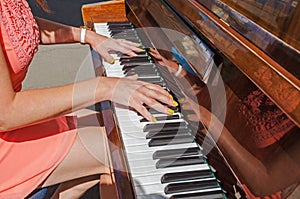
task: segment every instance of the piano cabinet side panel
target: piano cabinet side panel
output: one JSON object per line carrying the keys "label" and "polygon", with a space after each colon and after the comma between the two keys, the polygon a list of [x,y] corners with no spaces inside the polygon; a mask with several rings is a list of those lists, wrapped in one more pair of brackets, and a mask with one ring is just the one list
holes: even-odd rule
{"label": "piano cabinet side panel", "polygon": [[[111,173],[110,182],[113,184],[107,188],[110,190],[104,192],[105,196],[109,196],[106,198],[123,199],[134,199],[134,193],[132,189],[131,180],[126,164],[126,159],[124,154],[123,145],[120,136],[118,127],[115,120],[114,115],[112,108],[111,102],[106,101],[96,104],[96,110],[100,112],[101,119],[100,117],[101,126],[104,126],[107,134],[108,140],[107,138],[108,143],[107,144],[109,149],[108,152],[110,152]],[[106,74],[101,60],[102,60],[98,53],[91,49],[93,63],[96,76],[106,76]],[[101,187],[105,188],[105,184]]]}

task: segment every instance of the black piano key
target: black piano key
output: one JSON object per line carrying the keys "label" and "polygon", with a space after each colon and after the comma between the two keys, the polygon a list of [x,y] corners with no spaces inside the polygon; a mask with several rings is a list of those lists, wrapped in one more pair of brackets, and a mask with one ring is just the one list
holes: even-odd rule
{"label": "black piano key", "polygon": [[126,37],[122,36],[124,37],[120,36],[113,36],[114,39],[125,39],[132,42],[136,43],[140,43],[141,42],[138,38],[134,37]]}
{"label": "black piano key", "polygon": [[117,22],[107,22],[108,26],[111,26],[109,27],[114,26],[132,26],[132,23],[128,21],[121,22],[115,21]]}
{"label": "black piano key", "polygon": [[148,71],[150,72],[145,71],[139,72],[140,71],[136,71],[132,70],[134,71],[129,71],[123,74],[126,76],[128,76],[139,75],[137,76],[141,78],[148,77],[153,77],[158,76],[158,73],[154,71]]}
{"label": "black piano key", "polygon": [[144,52],[143,52],[141,53],[140,53],[135,56],[131,56],[125,55],[127,56],[122,56],[120,57],[120,61],[134,58],[140,58],[147,59],[145,58],[151,59],[151,58],[148,53]]}
{"label": "black piano key", "polygon": [[110,30],[110,34],[113,36],[120,36],[120,37],[122,36],[123,38],[130,37],[135,37],[137,38],[136,32],[132,29],[123,29],[119,28],[121,29],[114,29]]}
{"label": "black piano key", "polygon": [[[178,106],[169,106],[165,104],[168,108],[173,110],[175,112],[181,112],[180,109],[180,107]],[[179,104],[178,101],[177,103]]]}
{"label": "black piano key", "polygon": [[159,73],[156,71],[152,69],[140,70],[136,70],[130,69],[132,70],[125,70],[123,73],[123,74],[128,76],[137,74],[138,76],[138,77],[142,78],[151,77],[159,77]]}
{"label": "black piano key", "polygon": [[211,170],[198,170],[194,171],[187,171],[172,173],[167,173],[163,175],[161,179],[161,183],[168,183],[185,181],[196,180],[212,178],[214,178],[214,176]]}
{"label": "black piano key", "polygon": [[195,147],[192,148],[176,149],[158,150],[153,153],[153,158],[154,160],[157,159],[176,158],[192,156],[203,156],[199,148]]}
{"label": "black piano key", "polygon": [[[162,113],[152,108],[147,108],[148,111],[152,114],[159,114]],[[179,113],[180,112],[178,108],[177,109],[173,107],[170,108],[175,111],[173,112],[175,113]],[[163,85],[162,87],[164,87]],[[168,105],[167,107],[169,107]]]}
{"label": "black piano key", "polygon": [[154,72],[158,73],[156,69],[148,65],[139,65],[141,66],[136,66],[132,68],[127,68],[123,71],[126,73],[130,71],[139,72]]}
{"label": "black piano key", "polygon": [[158,131],[156,130],[145,131],[149,133],[146,133],[150,135],[148,136],[150,136],[160,133],[175,133],[173,134],[180,133],[184,133],[189,132],[190,135],[194,135],[190,129],[187,126],[183,127],[181,126],[177,128],[164,128]]}
{"label": "black piano key", "polygon": [[[149,57],[149,55],[145,52],[138,52],[134,53],[136,54],[134,57]],[[119,55],[120,59],[127,59],[132,58],[132,56],[130,56],[125,54],[121,54]]]}
{"label": "black piano key", "polygon": [[143,130],[145,132],[153,131],[157,131],[158,133],[158,131],[169,130],[175,130],[181,128],[187,128],[187,126],[186,122],[183,121],[181,122],[162,123],[150,123],[146,125],[145,126]]}
{"label": "black piano key", "polygon": [[170,167],[185,166],[199,164],[203,164],[205,163],[205,159],[204,161],[203,157],[197,156],[193,156],[191,157],[173,158],[159,159],[156,163],[156,168],[165,168]]}
{"label": "black piano key", "polygon": [[[148,55],[149,54],[145,51],[140,51],[142,52],[135,52],[135,54],[139,56],[139,55],[142,56]],[[140,47],[143,49],[143,46]]]}
{"label": "black piano key", "polygon": [[129,70],[124,70],[124,74],[129,73],[138,73],[136,74],[141,73],[153,73],[158,74],[158,73],[154,68],[148,67],[137,67],[133,68]]}
{"label": "black piano key", "polygon": [[113,35],[120,35],[118,34],[122,35],[120,34],[125,35],[125,34],[128,35],[133,35],[131,36],[135,35],[133,36],[138,37],[136,32],[133,28],[129,27],[110,27],[109,30],[112,34],[113,32]]}
{"label": "black piano key", "polygon": [[178,183],[172,183],[167,185],[164,190],[166,194],[171,194],[183,192],[192,191],[198,191],[202,190],[215,188],[219,188],[219,184],[218,184],[217,180],[213,179],[213,180],[193,181],[192,182]]}
{"label": "black piano key", "polygon": [[134,29],[134,26],[131,24],[114,24],[108,23],[108,29],[120,29],[121,28]]}
{"label": "black piano key", "polygon": [[[160,112],[155,109],[151,108],[147,108],[147,109],[152,115],[157,114],[161,114],[161,112]],[[140,113],[137,114],[140,115]]]}
{"label": "black piano key", "polygon": [[124,64],[123,68],[124,66],[125,68],[128,67],[132,67],[144,65],[151,65],[152,62],[150,61],[148,62],[133,62]]}
{"label": "black piano key", "polygon": [[146,57],[138,57],[124,58],[120,58],[120,60],[119,60],[122,65],[125,65],[125,63],[138,62],[149,62],[150,58],[149,60],[149,57],[145,56]]}
{"label": "black piano key", "polygon": [[125,70],[124,73],[125,75],[129,76],[137,74],[139,78],[160,77],[158,73],[154,70],[149,69],[145,70],[130,70],[126,72]]}
{"label": "black piano key", "polygon": [[162,78],[159,76],[157,77],[138,77],[137,80],[142,81],[149,83],[155,84],[159,85],[163,87],[165,86],[165,83],[164,83]]}
{"label": "black piano key", "polygon": [[176,144],[191,143],[194,141],[194,137],[190,135],[177,135],[173,137],[163,138],[153,138],[148,142],[148,146],[150,147],[154,147],[168,145]]}
{"label": "black piano key", "polygon": [[187,136],[191,136],[190,130],[188,129],[181,129],[180,131],[178,130],[166,131],[152,132],[148,132],[146,135],[146,139],[154,139],[171,138],[177,136],[181,136],[185,135]]}
{"label": "black piano key", "polygon": [[124,24],[126,23],[122,24],[116,24],[108,23],[108,28],[111,29],[126,28],[133,28],[135,27],[131,24]]}
{"label": "black piano key", "polygon": [[110,34],[112,38],[117,39],[123,39],[130,40],[134,40],[139,41],[136,43],[140,43],[141,42],[139,38],[134,34],[128,34],[120,32],[119,33],[115,32],[111,32]]}
{"label": "black piano key", "polygon": [[202,199],[200,198],[207,199],[222,199],[226,198],[222,190],[217,190],[213,191],[203,192],[199,192],[184,194],[176,194],[170,197],[172,198],[169,199]]}
{"label": "black piano key", "polygon": [[124,36],[124,34],[133,35],[137,37],[137,35],[135,31],[135,30],[130,27],[110,27],[109,30],[112,34],[113,35],[123,34]]}
{"label": "black piano key", "polygon": [[[180,117],[177,113],[176,115],[172,115],[162,116],[155,116],[155,117],[157,121],[161,121],[170,120],[179,119]],[[141,122],[148,122],[148,120],[144,118],[139,121]]]}
{"label": "black piano key", "polygon": [[137,67],[142,68],[148,68],[155,69],[154,65],[151,63],[146,63],[148,64],[136,65],[124,65],[122,68],[123,71],[128,71],[132,69]]}
{"label": "black piano key", "polygon": [[147,68],[156,69],[152,63],[145,63],[147,64],[137,65],[124,65],[122,68],[123,71],[128,71],[137,67],[142,68]]}

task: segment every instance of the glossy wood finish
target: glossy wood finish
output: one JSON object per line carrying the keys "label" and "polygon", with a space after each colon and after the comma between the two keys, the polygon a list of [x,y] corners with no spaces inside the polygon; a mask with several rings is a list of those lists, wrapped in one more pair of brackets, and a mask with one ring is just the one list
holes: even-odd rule
{"label": "glossy wood finish", "polygon": [[[101,120],[106,131],[108,139],[108,145],[110,153],[112,169],[111,167],[111,181],[112,185],[109,188],[110,193],[105,196],[108,196],[103,198],[129,199],[134,198],[134,192],[132,188],[131,181],[131,177],[129,173],[128,174],[127,162],[124,151],[124,148],[122,139],[120,136],[119,130],[115,120],[112,106],[110,101],[107,101],[96,104],[96,110],[100,112],[102,117]],[[92,54],[94,68],[95,70],[96,76],[106,76],[105,71],[103,71],[103,67],[101,59],[99,55],[93,50],[91,50]]]}
{"label": "glossy wood finish", "polygon": [[[286,70],[285,66],[280,64],[271,58],[261,49],[247,39],[210,11],[196,1],[190,0],[143,1],[127,0],[131,13],[138,26],[159,27],[175,30],[192,37],[191,30],[199,34],[201,38],[206,41],[223,60],[223,65],[221,73],[225,85],[227,106],[225,123],[224,124],[235,138],[246,150],[265,163],[269,160],[274,158],[274,152],[281,148],[288,148],[289,144],[298,137],[297,132],[299,133],[299,119],[300,114],[299,105],[299,79]],[[274,106],[262,106],[256,114],[244,110],[245,104],[248,95],[259,93],[261,91],[266,94],[275,104]],[[235,183],[221,174],[227,175],[230,172],[224,164],[217,164],[222,162],[214,152],[208,154],[211,165],[216,167],[217,173],[221,171],[220,179],[224,179],[226,189],[233,186]],[[284,131],[287,135],[278,142],[267,147],[267,144],[263,145],[252,137],[259,136],[263,133],[278,132]],[[209,109],[211,105],[210,93],[206,86],[194,79],[193,85],[198,87],[199,93],[197,102]],[[168,35],[164,35],[164,30],[159,34],[154,34],[149,31],[149,35],[155,46],[160,46],[161,42],[157,41],[157,35],[168,40]],[[276,112],[285,117],[290,117],[282,123],[278,120],[274,118],[270,120],[266,118],[275,114]],[[239,165],[230,164],[228,169],[232,169],[237,177],[242,180],[243,176],[238,171]],[[202,132],[197,132],[198,143],[202,142]],[[240,154],[238,150],[235,154],[224,154],[225,158]],[[183,21],[189,22],[189,28],[184,25]],[[166,49],[170,49],[171,44],[168,44]],[[175,12],[183,18],[176,17]],[[230,190],[228,196],[233,197]],[[280,109],[286,113],[285,115],[281,113]],[[292,59],[296,57],[287,57],[287,59]],[[197,70],[197,66],[193,65],[194,69]],[[183,87],[185,91],[189,87]],[[195,126],[195,132],[199,126]],[[186,78],[191,79],[194,77],[187,77]]]}
{"label": "glossy wood finish", "polygon": [[105,22],[112,21],[110,22],[117,21],[127,21],[125,8],[125,4],[124,0],[119,0],[115,1],[111,1],[103,2],[88,4],[83,5],[81,11],[83,19],[84,24],[89,27],[91,27],[93,23],[98,22]]}
{"label": "glossy wood finish", "polygon": [[[300,28],[299,19],[299,12],[300,6],[299,1],[291,0],[282,1],[264,0],[255,1],[233,0],[222,0],[220,1],[210,1],[212,5],[220,5],[216,7],[223,9],[221,8],[224,4],[229,6],[250,20],[256,23],[280,39],[286,42],[291,46],[296,49],[300,50],[300,35],[296,33],[299,32]],[[207,6],[211,10],[217,10],[212,8],[209,4],[206,0],[198,0],[198,2],[202,3]]]}
{"label": "glossy wood finish", "polygon": [[289,0],[285,1],[275,0],[245,1],[239,0],[231,1],[233,0],[221,0],[223,1],[215,0],[211,1],[205,0],[196,0],[219,18],[260,49],[283,67],[298,79],[300,78],[300,70],[297,69],[300,64],[300,58],[299,54],[300,46],[300,34],[298,34],[300,26],[299,20],[300,18],[300,5],[297,1]]}
{"label": "glossy wood finish", "polygon": [[[155,48],[162,49],[161,53],[171,58],[171,47],[175,44],[171,42],[173,40],[172,35],[168,35],[168,31],[163,29],[152,29],[155,27],[164,28],[170,30],[175,30],[185,35],[192,37],[192,34],[181,19],[176,16],[163,1],[158,0],[154,1],[148,1],[128,0],[127,3],[129,10],[128,16],[130,21],[134,23],[136,27],[142,27],[148,36]],[[191,121],[188,115],[193,114],[193,112],[182,109],[182,111],[194,132],[196,132],[197,141],[206,151],[208,163],[216,170],[216,177],[220,180],[222,188],[227,192],[227,198],[234,198],[235,190],[241,194],[242,198],[246,197],[244,192],[241,187],[241,185],[232,169],[230,165],[228,165],[222,153],[214,143],[213,141],[204,136],[203,129],[199,128],[199,120]],[[192,75],[187,78],[191,85],[202,85],[204,86],[200,79]],[[205,88],[201,93],[201,97],[206,96],[206,98],[199,98],[199,101],[203,100],[205,106],[209,107],[209,93],[204,92]],[[187,91],[190,85],[186,85],[187,82],[176,82],[183,91]],[[186,96],[190,96],[191,93],[185,92]],[[162,16],[164,16],[162,21]]]}
{"label": "glossy wood finish", "polygon": [[198,30],[202,34],[208,39],[210,43],[223,53],[227,57],[268,96],[300,127],[300,80],[285,70],[284,66],[281,66],[253,44],[247,40],[241,35],[213,14],[203,6],[194,0],[168,0],[172,5],[176,9],[184,16],[189,19]]}
{"label": "glossy wood finish", "polygon": [[[196,0],[127,0],[128,11],[127,17],[137,27],[159,27],[178,31],[191,37],[196,33],[211,47],[224,65],[221,73],[225,86],[227,106],[225,123],[224,124],[239,143],[263,162],[273,158],[275,150],[287,147],[293,138],[293,134],[299,132],[300,114],[300,106],[299,79],[284,67],[269,56],[260,48],[255,45]],[[261,115],[244,114],[244,101],[248,95],[262,90],[275,104],[270,111],[279,111],[278,107],[287,114],[282,117],[289,117],[288,125],[291,129],[287,136],[278,143],[263,150],[254,145],[251,135],[258,133],[264,129],[255,129],[252,124],[258,122],[265,122]],[[221,185],[228,193],[228,198],[234,198],[234,187],[245,197],[241,185],[243,177],[237,170],[238,165],[231,165],[226,158],[228,154],[223,154],[215,144],[209,140],[205,139],[203,129],[199,128],[199,118],[193,119],[187,116],[197,115],[189,110],[181,110],[196,132],[197,142],[206,149],[213,145],[212,150],[207,153],[208,161],[216,170],[216,177],[221,180]],[[116,185],[120,198],[135,198],[131,185],[130,173],[126,171],[126,156],[123,152],[122,139],[115,124],[114,116],[109,104],[102,104],[103,119],[105,123],[110,141],[113,163],[116,171],[122,171],[115,173]],[[170,51],[161,53],[172,59],[171,48],[174,44],[167,33],[160,29],[144,29],[151,42],[147,43],[147,47],[152,46]],[[196,102],[208,108],[211,106],[210,92],[205,84],[198,78],[189,74],[186,79],[199,90]],[[263,123],[262,128],[268,128],[269,123]],[[182,85],[183,90],[188,90],[186,85]],[[186,84],[179,79],[178,84]],[[190,96],[190,92],[186,92],[186,96]],[[196,71],[198,66],[193,66]],[[186,25],[186,19],[190,24]]]}

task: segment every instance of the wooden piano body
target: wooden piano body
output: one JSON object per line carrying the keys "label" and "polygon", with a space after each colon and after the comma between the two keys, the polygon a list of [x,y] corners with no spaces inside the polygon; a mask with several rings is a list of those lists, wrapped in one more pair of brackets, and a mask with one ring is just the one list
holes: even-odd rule
{"label": "wooden piano body", "polygon": [[[129,20],[138,28],[143,28],[150,41],[150,45],[157,48],[167,59],[174,59],[172,47],[176,46],[196,74],[189,74],[184,78],[175,81],[184,90],[190,90],[185,87],[187,83],[196,87],[197,93],[187,91],[183,93],[189,98],[197,97],[190,104],[198,104],[211,112],[222,121],[236,142],[243,146],[243,150],[257,159],[264,165],[273,160],[277,152],[297,142],[300,138],[299,134],[300,118],[300,52],[300,22],[300,6],[297,1],[238,1],[226,0],[218,1],[196,0],[129,0],[125,1],[111,1],[113,5],[118,7],[123,3],[124,12],[118,12],[120,17],[114,17],[111,21],[122,21]],[[218,145],[211,148],[214,142],[206,139],[202,129],[198,129],[198,118],[199,109],[186,110],[182,108],[183,113],[197,132],[196,138],[198,143],[205,149],[206,145],[210,150],[207,155],[208,161],[216,171],[216,175],[225,191],[228,198],[234,198],[237,191],[243,198],[252,197],[244,187],[251,185],[241,168],[248,163],[246,157],[238,164],[232,160],[233,155],[240,156],[243,152],[235,150],[235,154],[227,154],[227,150]],[[101,109],[105,126],[106,124],[112,158],[112,165],[114,169],[112,180],[115,185],[115,192],[118,198],[135,198],[135,193],[131,186],[131,179],[127,169],[126,157],[123,153],[122,146],[122,140],[119,135],[114,116],[109,103],[101,103]],[[221,76],[215,71],[203,71],[203,66],[189,58],[189,54],[179,47],[167,33],[166,29],[177,31],[194,39],[199,39],[215,53],[214,60],[219,70]],[[83,9],[85,23],[90,26],[94,23],[106,21],[108,19],[100,19],[102,14],[96,10],[87,12]],[[225,96],[221,96],[213,88],[219,77],[223,81]],[[291,172],[299,173],[299,154],[295,161],[286,162],[298,165]],[[221,100],[225,100],[225,107],[211,107]],[[208,81],[203,84],[204,72],[208,73]],[[210,132],[210,125],[202,122]],[[160,27],[156,31],[147,27]],[[96,66],[101,65],[96,59]]]}

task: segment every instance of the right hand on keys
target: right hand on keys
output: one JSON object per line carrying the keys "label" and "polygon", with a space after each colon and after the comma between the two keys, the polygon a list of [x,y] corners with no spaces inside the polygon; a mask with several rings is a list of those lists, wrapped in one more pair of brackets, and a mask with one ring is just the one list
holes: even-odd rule
{"label": "right hand on keys", "polygon": [[168,106],[174,107],[176,104],[169,93],[162,88],[161,86],[140,81],[128,78],[119,78],[105,77],[101,77],[101,84],[99,84],[102,90],[102,94],[105,96],[106,100],[110,100],[117,103],[134,108],[138,112],[149,121],[155,121],[155,119],[147,109],[145,105],[155,109],[160,112],[168,114],[173,114],[174,112],[173,110],[167,107]]}

